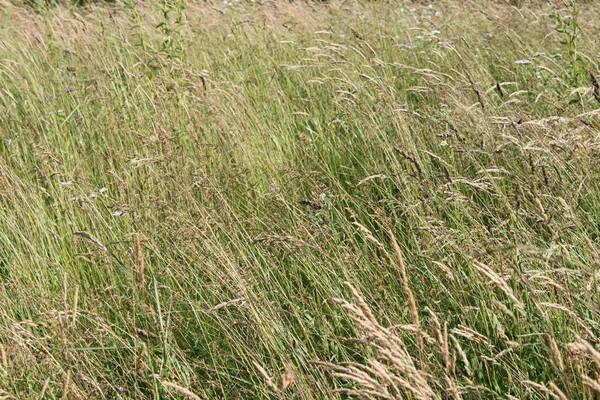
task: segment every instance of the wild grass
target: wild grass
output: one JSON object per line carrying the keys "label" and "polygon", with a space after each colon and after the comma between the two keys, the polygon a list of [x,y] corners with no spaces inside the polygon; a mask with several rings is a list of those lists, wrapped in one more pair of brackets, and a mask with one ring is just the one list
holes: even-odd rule
{"label": "wild grass", "polygon": [[[594,4],[511,4],[488,2],[395,2],[331,1],[326,3],[241,1],[188,4],[168,0],[80,6],[2,3],[0,10],[0,287],[0,396],[5,399],[80,398],[298,399],[592,399],[600,395],[600,272],[600,157],[598,84],[598,12]],[[555,16],[570,22],[575,17],[576,40],[565,44]]]}

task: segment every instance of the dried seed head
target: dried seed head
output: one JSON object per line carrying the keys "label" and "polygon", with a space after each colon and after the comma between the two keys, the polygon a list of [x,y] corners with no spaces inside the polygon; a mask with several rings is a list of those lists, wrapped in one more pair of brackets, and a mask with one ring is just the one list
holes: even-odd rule
{"label": "dried seed head", "polygon": [[281,390],[285,390],[292,384],[296,381],[297,377],[295,372],[291,370],[288,370],[281,375]]}

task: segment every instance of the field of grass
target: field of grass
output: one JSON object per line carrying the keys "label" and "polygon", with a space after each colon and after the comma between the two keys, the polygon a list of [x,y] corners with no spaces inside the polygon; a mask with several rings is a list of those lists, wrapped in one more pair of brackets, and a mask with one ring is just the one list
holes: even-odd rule
{"label": "field of grass", "polygon": [[255,0],[184,3],[180,0],[124,1],[84,6],[29,4],[0,0],[0,399],[92,399],[594,399],[600,396],[600,93],[599,85],[600,11],[596,4],[471,1],[402,2],[337,0],[322,3]]}

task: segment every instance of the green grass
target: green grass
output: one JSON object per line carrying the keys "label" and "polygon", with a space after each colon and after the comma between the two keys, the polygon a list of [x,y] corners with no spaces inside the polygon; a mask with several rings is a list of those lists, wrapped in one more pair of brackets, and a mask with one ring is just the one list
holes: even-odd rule
{"label": "green grass", "polygon": [[[5,398],[60,398],[343,399],[347,398],[466,399],[592,399],[599,395],[600,275],[599,105],[588,75],[577,77],[590,87],[570,87],[574,72],[547,6],[442,1],[430,7],[413,3],[337,1],[322,4],[241,2],[192,5],[182,11],[176,1],[126,7],[120,3],[78,7],[23,7],[6,4],[0,10],[0,219],[0,397]],[[600,76],[595,58],[600,48],[597,11],[593,4],[580,4],[577,49],[592,74]],[[280,381],[287,370],[296,381],[284,389]],[[559,15],[573,14],[560,3]]]}

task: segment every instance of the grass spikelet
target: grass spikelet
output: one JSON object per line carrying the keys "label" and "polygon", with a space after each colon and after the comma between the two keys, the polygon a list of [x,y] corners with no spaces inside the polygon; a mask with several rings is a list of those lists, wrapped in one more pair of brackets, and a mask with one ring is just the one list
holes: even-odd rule
{"label": "grass spikelet", "polygon": [[449,335],[450,339],[453,341],[455,348],[457,351],[460,357],[468,376],[472,376],[472,372],[468,358],[461,345],[457,338],[453,335]]}
{"label": "grass spikelet", "polygon": [[79,288],[80,287],[76,286],[75,289],[73,297],[73,303],[71,312],[72,314],[72,321],[71,321],[73,325],[76,323],[78,312],[79,289]]}
{"label": "grass spikelet", "polygon": [[161,384],[164,386],[174,390],[175,392],[184,397],[188,399],[195,400],[202,400],[202,398],[184,387],[172,382],[164,380],[160,380]]}
{"label": "grass spikelet", "polygon": [[65,380],[64,378],[63,386],[62,399],[64,400],[68,399],[69,395],[71,391],[71,371],[67,369]]}
{"label": "grass spikelet", "polygon": [[568,398],[565,394],[554,382],[551,381],[547,383],[548,387],[552,390],[559,400],[568,400]]}
{"label": "grass spikelet", "polygon": [[593,89],[593,94],[596,101],[600,103],[600,85],[597,80],[594,74],[590,71],[590,78],[592,83]]}
{"label": "grass spikelet", "polygon": [[350,318],[366,333],[372,343],[368,345],[376,351],[377,357],[369,360],[369,366],[365,365],[344,363],[338,364],[323,362],[312,362],[334,372],[334,376],[359,384],[360,389],[336,389],[337,392],[356,395],[365,398],[372,396],[384,398],[390,398],[390,390],[397,392],[401,389],[409,392],[417,399],[433,399],[438,398],[428,381],[428,375],[417,368],[415,362],[407,351],[406,347],[400,338],[396,336],[388,329],[379,324],[368,306],[360,294],[350,283],[346,283],[359,306],[342,299],[334,299],[334,301],[346,309]]}
{"label": "grass spikelet", "polygon": [[253,362],[253,363],[259,374],[263,379],[265,384],[266,384],[269,389],[276,393],[280,390],[279,389],[270,376],[262,366],[258,363],[254,361]]}
{"label": "grass spikelet", "polygon": [[532,381],[528,380],[525,380],[524,383],[536,389],[540,392],[554,399],[560,399],[559,395],[554,392],[553,390],[549,389],[546,385]]}
{"label": "grass spikelet", "polygon": [[281,376],[280,383],[280,387],[283,392],[285,390],[297,381],[297,376],[295,372],[291,370],[289,370],[284,372]]}
{"label": "grass spikelet", "polygon": [[511,299],[517,310],[519,310],[522,315],[526,316],[524,304],[516,298],[512,290],[500,276],[485,264],[475,261],[473,265],[480,272],[484,275],[493,283],[510,299]]}
{"label": "grass spikelet", "polygon": [[600,382],[589,377],[585,375],[582,378],[583,385],[587,387],[592,390],[598,394],[600,394]]}
{"label": "grass spikelet", "polygon": [[408,278],[401,250],[397,243],[395,236],[390,232],[390,236],[394,251],[401,275],[403,288],[407,298],[413,324],[414,324],[417,329],[417,345],[422,366],[425,367],[425,358],[423,350],[423,337],[421,331],[419,314],[414,297],[409,285]]}
{"label": "grass spikelet", "polygon": [[576,335],[576,341],[568,345],[572,350],[576,350],[581,351],[588,354],[588,355],[595,364],[599,372],[600,370],[600,352],[586,340]]}
{"label": "grass spikelet", "polygon": [[358,222],[353,222],[353,224],[359,228],[359,230],[365,234],[366,238],[376,245],[376,246],[386,254],[388,254],[386,249],[384,245],[377,239],[373,236],[372,232]]}
{"label": "grass spikelet", "polygon": [[135,260],[136,260],[138,280],[139,280],[141,286],[145,286],[145,262],[144,257],[142,251],[140,238],[136,236],[135,243]]}
{"label": "grass spikelet", "polygon": [[545,338],[549,354],[553,364],[559,371],[564,372],[565,367],[564,364],[563,359],[557,344],[552,333],[551,332],[546,334]]}
{"label": "grass spikelet", "polygon": [[107,249],[101,241],[88,232],[84,231],[77,231],[79,232],[74,232],[73,235],[79,236],[84,238],[93,243],[96,247],[104,252],[107,252]]}

